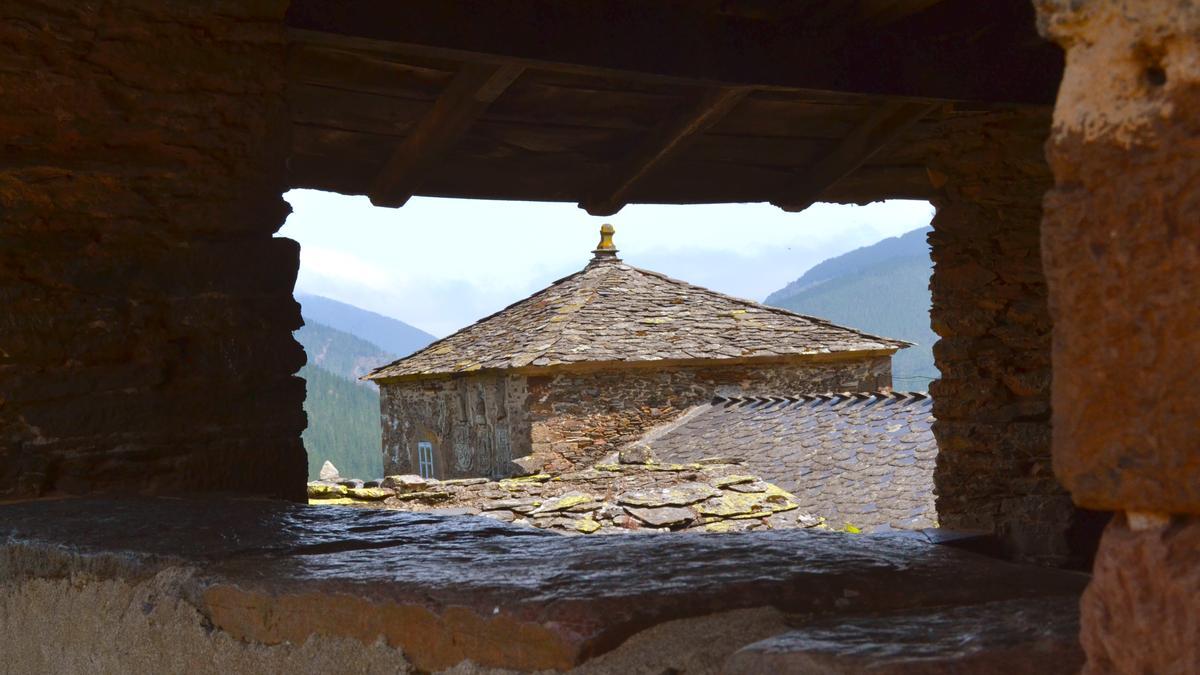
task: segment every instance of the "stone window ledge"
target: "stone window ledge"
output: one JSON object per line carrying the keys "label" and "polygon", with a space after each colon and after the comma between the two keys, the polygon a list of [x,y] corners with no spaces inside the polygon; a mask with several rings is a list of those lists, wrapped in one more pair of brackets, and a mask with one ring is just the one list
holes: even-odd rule
{"label": "stone window ledge", "polygon": [[[214,650],[316,650],[325,654],[394,652],[394,666],[435,672],[468,661],[483,667],[523,670],[568,669],[624,658],[661,669],[690,654],[723,659],[743,646],[793,629],[834,619],[1028,600],[1066,615],[1070,627],[1086,575],[1016,565],[917,540],[797,530],[721,535],[567,537],[486,519],[233,499],[85,499],[17,503],[0,506],[0,616],[21,612],[28,622],[0,627],[0,642],[22,638],[17,632],[61,619],[53,604],[114,583],[130,590],[121,611],[77,605],[71,621],[86,623],[88,611],[109,612],[107,625],[133,620],[147,636],[169,625],[153,619],[168,609],[190,611]],[[67,659],[71,649],[90,649],[84,637],[56,636]],[[1074,649],[1070,629],[1064,639]]]}

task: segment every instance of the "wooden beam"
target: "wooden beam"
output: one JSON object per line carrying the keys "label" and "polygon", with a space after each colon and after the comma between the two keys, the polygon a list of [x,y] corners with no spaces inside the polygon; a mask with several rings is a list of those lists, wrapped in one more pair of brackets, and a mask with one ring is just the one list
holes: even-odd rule
{"label": "wooden beam", "polygon": [[881,28],[926,10],[945,0],[860,0],[858,18],[871,28]]}
{"label": "wooden beam", "polygon": [[435,102],[433,106],[391,156],[370,186],[369,197],[375,206],[402,207],[419,187],[422,173],[474,123],[484,112],[521,74],[523,67],[512,65],[497,65],[468,62],[464,64]]}
{"label": "wooden beam", "polygon": [[698,136],[717,123],[753,90],[747,87],[728,87],[708,90],[696,105],[677,118],[667,120],[655,127],[645,144],[614,169],[591,196],[578,205],[592,215],[599,216],[611,215],[623,208],[631,191],[642,178],[680,153]]}
{"label": "wooden beam", "polygon": [[919,102],[900,102],[893,101],[885,104],[873,113],[870,117],[813,164],[811,170],[785,192],[786,197],[771,202],[786,211],[793,212],[802,211],[813,203],[828,189],[842,179],[855,171],[886,145],[905,133],[918,121],[942,105],[937,103]]}
{"label": "wooden beam", "polygon": [[[475,61],[502,57],[562,66],[582,66],[735,86],[782,87],[919,99],[974,100],[987,102],[1053,104],[1062,75],[1062,49],[1037,35],[1035,5],[1029,0],[942,0],[912,21],[897,21],[882,28],[855,19],[858,1],[830,0],[821,3],[777,0],[779,20],[751,20],[741,16],[713,13],[709,3],[630,0],[406,0],[399,2],[290,0],[285,22],[289,29],[368,38],[409,50],[425,46],[430,56],[472,53]],[[831,23],[814,20],[813,11],[822,5],[832,8]],[[902,13],[927,0],[896,0]],[[880,4],[881,17],[896,16],[884,11],[883,0],[863,0]]]}

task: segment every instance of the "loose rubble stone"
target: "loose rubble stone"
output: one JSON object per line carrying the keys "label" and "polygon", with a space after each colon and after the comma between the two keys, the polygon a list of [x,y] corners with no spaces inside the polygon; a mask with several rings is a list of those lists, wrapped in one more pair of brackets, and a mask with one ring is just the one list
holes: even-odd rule
{"label": "loose rubble stone", "polygon": [[395,494],[391,499],[403,501],[433,503],[444,501],[452,498],[452,494],[446,491],[434,490],[428,490],[426,491],[399,493]]}
{"label": "loose rubble stone", "polygon": [[307,495],[309,499],[330,499],[346,497],[349,491],[345,486],[334,484],[309,483],[307,487]]}
{"label": "loose rubble stone", "polygon": [[516,518],[515,514],[511,511],[505,510],[492,510],[490,511],[482,511],[478,514],[481,516],[490,518],[504,522],[513,522]]}
{"label": "loose rubble stone", "polygon": [[590,518],[584,518],[575,522],[574,527],[576,530],[582,533],[589,534],[595,532],[601,528],[600,524]]}
{"label": "loose rubble stone", "polygon": [[363,487],[361,488],[349,488],[347,496],[353,499],[372,501],[382,500],[395,495],[395,491],[390,489],[382,488],[371,488]]}
{"label": "loose rubble stone", "polygon": [[571,510],[593,510],[599,506],[598,500],[594,495],[578,492],[571,492],[559,497],[547,500],[531,512],[532,515]]}
{"label": "loose rubble stone", "polygon": [[452,479],[440,481],[441,486],[468,486],[485,484],[489,482],[487,478],[469,478],[465,479]]}
{"label": "loose rubble stone", "polygon": [[618,452],[618,463],[623,464],[646,464],[656,462],[657,460],[649,445],[641,443],[636,443],[625,446]]}
{"label": "loose rubble stone", "polygon": [[337,469],[330,461],[326,460],[319,471],[319,476],[320,480],[329,481],[336,481],[339,477],[339,473]]}
{"label": "loose rubble stone", "polygon": [[410,492],[424,490],[428,483],[428,481],[420,476],[413,474],[404,474],[387,476],[383,479],[380,486],[385,488],[389,488],[404,492]]}
{"label": "loose rubble stone", "polygon": [[618,503],[630,506],[652,507],[673,506],[684,506],[702,501],[714,497],[718,497],[722,494],[718,488],[702,483],[686,483],[680,485],[646,491],[624,493],[617,497]]}
{"label": "loose rubble stone", "polygon": [[710,517],[733,518],[767,516],[774,512],[794,509],[798,507],[789,494],[774,486],[770,486],[763,493],[740,493],[728,492],[702,502],[697,507],[701,515]]}
{"label": "loose rubble stone", "polygon": [[660,527],[691,524],[697,517],[696,512],[689,508],[675,507],[641,508],[627,507],[629,514],[651,526]]}
{"label": "loose rubble stone", "polygon": [[544,458],[535,457],[531,455],[525,456],[513,459],[510,463],[512,467],[511,471],[514,475],[520,476],[536,474],[542,472],[545,462]]}

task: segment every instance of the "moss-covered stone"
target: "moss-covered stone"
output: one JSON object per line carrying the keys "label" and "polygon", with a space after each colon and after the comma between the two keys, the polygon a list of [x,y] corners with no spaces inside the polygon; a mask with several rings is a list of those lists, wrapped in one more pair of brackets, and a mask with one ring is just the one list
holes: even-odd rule
{"label": "moss-covered stone", "polygon": [[384,488],[351,488],[348,493],[349,497],[353,499],[367,501],[375,501],[382,500],[395,495],[395,491]]}
{"label": "moss-covered stone", "polygon": [[453,497],[449,492],[433,490],[426,491],[422,491],[404,494],[396,494],[393,498],[403,501],[411,501],[434,502],[444,501]]}
{"label": "moss-covered stone", "polygon": [[503,479],[499,482],[503,488],[504,485],[516,485],[534,483],[542,483],[548,481],[553,477],[549,474],[544,473],[534,474],[534,475],[510,478]]}
{"label": "moss-covered stone", "polygon": [[309,499],[335,499],[347,497],[348,492],[348,488],[341,485],[317,483],[311,483],[307,485],[307,495]]}
{"label": "moss-covered stone", "polygon": [[728,518],[763,517],[772,513],[796,509],[799,505],[791,494],[774,485],[769,485],[764,492],[750,493],[725,492],[698,505],[698,510],[702,516],[717,518]]}
{"label": "moss-covered stone", "polygon": [[532,512],[536,514],[566,511],[578,507],[591,504],[599,505],[599,498],[589,494],[583,493],[570,493],[560,497],[548,500]]}
{"label": "moss-covered stone", "polygon": [[732,485],[750,483],[759,479],[757,477],[749,475],[738,475],[730,475],[717,479],[714,483],[717,487],[722,488]]}
{"label": "moss-covered stone", "polygon": [[574,528],[581,533],[588,534],[598,531],[601,527],[600,523],[597,522],[589,517],[575,521]]}

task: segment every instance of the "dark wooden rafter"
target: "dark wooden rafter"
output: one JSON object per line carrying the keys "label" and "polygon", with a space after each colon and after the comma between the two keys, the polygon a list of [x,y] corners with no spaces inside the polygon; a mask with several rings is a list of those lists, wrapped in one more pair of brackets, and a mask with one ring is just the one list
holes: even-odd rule
{"label": "dark wooden rafter", "polygon": [[697,103],[680,116],[666,120],[654,128],[645,144],[617,166],[599,185],[598,189],[578,206],[592,215],[599,216],[611,215],[622,209],[638,181],[682,151],[698,136],[721,120],[753,90],[748,87],[720,87],[706,91]]}
{"label": "dark wooden rafter", "polygon": [[285,23],[292,30],[370,39],[407,48],[430,47],[450,56],[454,52],[524,60],[528,63],[563,64],[703,81],[715,85],[777,87],[899,97],[1037,104],[1052,104],[1061,77],[1062,51],[1037,35],[1034,4],[1027,0],[827,0],[818,3],[789,0],[717,3],[700,0],[684,2],[648,2],[644,0],[411,0],[400,2],[331,2],[327,0],[290,0]]}
{"label": "dark wooden rafter", "polygon": [[374,206],[402,207],[419,188],[422,174],[444,151],[452,145],[521,74],[525,68],[518,65],[499,65],[470,62],[463,65],[426,114],[390,157],[370,186],[369,195]]}
{"label": "dark wooden rafter", "polygon": [[875,28],[879,28],[922,12],[945,0],[860,0],[857,15],[866,25]]}
{"label": "dark wooden rafter", "polygon": [[788,188],[781,199],[773,200],[773,204],[789,212],[802,211],[819,199],[823,193],[843,178],[854,172],[885,146],[906,132],[921,119],[942,105],[937,103],[901,101],[893,101],[884,104],[829,151],[818,159],[799,181]]}

